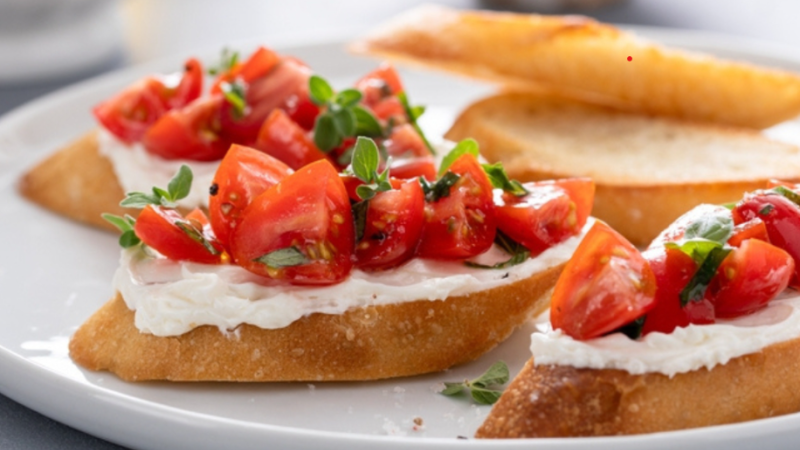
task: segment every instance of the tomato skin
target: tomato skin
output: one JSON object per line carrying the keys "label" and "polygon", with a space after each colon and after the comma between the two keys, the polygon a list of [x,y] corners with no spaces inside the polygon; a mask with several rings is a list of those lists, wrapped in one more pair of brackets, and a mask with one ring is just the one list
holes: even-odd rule
{"label": "tomato skin", "polygon": [[148,152],[168,160],[177,159],[204,161],[213,161],[221,159],[228,149],[230,142],[220,136],[219,109],[222,101],[221,97],[209,97],[195,102],[183,108],[171,111],[159,119],[144,135],[142,142]]}
{"label": "tomato skin", "polygon": [[319,150],[305,131],[298,125],[292,121],[283,110],[274,110],[262,126],[255,144],[256,148],[274,157],[288,165],[292,169],[296,170],[317,160],[326,159],[326,154]]}
{"label": "tomato skin", "polygon": [[684,327],[690,324],[709,324],[715,322],[715,313],[713,304],[707,299],[688,303],[685,307],[681,307],[680,294],[697,271],[697,265],[691,257],[680,250],[662,247],[649,249],[643,253],[643,257],[647,260],[654,274],[657,286],[654,308],[647,314],[642,331],[643,335],[653,332],[671,333],[676,327]]}
{"label": "tomato skin", "polygon": [[650,266],[637,249],[618,233],[599,220],[591,228],[564,269],[556,284],[552,298],[550,318],[553,327],[576,339],[583,340],[601,336],[614,330],[642,316],[655,307],[656,281]]}
{"label": "tomato skin", "polygon": [[[800,208],[784,196],[774,193],[762,191],[745,194],[744,198],[734,207],[733,212],[734,223],[739,224],[758,218],[762,220],[766,227],[770,243],[786,251],[797,262],[800,257]],[[793,286],[799,286],[797,270],[797,265],[795,274],[789,285]]]}
{"label": "tomato skin", "polygon": [[242,213],[255,197],[268,189],[293,172],[290,168],[280,161],[258,150],[234,144],[230,148],[220,164],[214,177],[213,184],[216,193],[212,193],[209,198],[209,212],[211,216],[211,225],[218,240],[224,245],[228,244],[232,230],[235,229],[242,217]]}
{"label": "tomato skin", "polygon": [[675,242],[683,238],[687,227],[692,223],[704,216],[724,214],[731,214],[728,209],[720,205],[702,204],[685,213],[677,219],[658,235],[649,245],[647,249],[658,248],[669,242]]}
{"label": "tomato skin", "polygon": [[483,253],[491,247],[496,234],[496,224],[492,185],[476,158],[468,153],[458,158],[448,170],[461,176],[455,185],[451,187],[449,195],[425,206],[425,222],[421,241],[418,250],[418,255],[422,257],[442,259],[465,259]]}
{"label": "tomato skin", "polygon": [[593,202],[595,185],[591,179],[567,179],[563,180],[528,183],[522,184],[530,193],[522,197],[517,197],[496,188],[494,192],[498,228],[512,239],[528,248],[534,257],[554,245],[580,233],[589,215]]}
{"label": "tomato skin", "polygon": [[[345,188],[336,171],[328,161],[318,161],[302,168],[255,198],[243,213],[241,221],[231,235],[230,247],[232,256],[238,265],[250,271],[281,283],[304,285],[324,285],[337,283],[347,277],[352,268],[355,234],[349,200]],[[295,246],[309,261],[300,265],[278,268],[273,268],[255,260],[271,252]]]}
{"label": "tomato skin", "polygon": [[763,307],[787,287],[795,271],[795,262],[788,253],[773,245],[757,239],[751,239],[743,242],[739,248],[731,251],[721,264],[706,292],[706,297],[711,299],[715,306],[716,316],[725,318],[738,316],[751,313]]}
{"label": "tomato skin", "polygon": [[422,157],[430,156],[430,152],[421,137],[413,127],[409,123],[393,127],[390,137],[383,142],[389,155],[395,158]]}
{"label": "tomato skin", "polygon": [[390,169],[390,175],[395,178],[404,179],[409,179],[422,177],[431,182],[435,180],[437,171],[434,159],[429,156],[424,157],[410,158],[393,160]]}
{"label": "tomato skin", "polygon": [[201,94],[203,81],[203,68],[199,61],[193,58],[186,62],[183,76],[177,86],[167,86],[161,78],[152,76],[140,80],[116,95],[102,102],[93,108],[93,114],[102,126],[121,140],[129,144],[140,141],[150,126],[171,109],[183,107],[198,98]]}
{"label": "tomato skin", "polygon": [[[207,264],[219,264],[224,254],[222,247],[215,239],[204,213],[197,209],[184,218],[177,211],[157,206],[148,205],[143,209],[138,217],[134,226],[134,232],[144,243],[170,259],[178,261],[188,261]],[[179,222],[190,224],[208,240],[217,250],[216,254],[212,253],[202,244],[192,239],[189,235],[175,224]]]}
{"label": "tomato skin", "polygon": [[746,222],[741,223],[735,226],[731,237],[729,238],[727,243],[731,246],[738,247],[746,240],[751,239],[757,239],[765,242],[769,242],[768,232],[765,223],[760,219],[756,217]]}
{"label": "tomato skin", "polygon": [[356,245],[355,255],[356,267],[366,271],[383,270],[398,266],[414,256],[423,228],[424,194],[420,184],[415,180],[403,182],[400,188],[379,193],[369,201],[363,237]]}

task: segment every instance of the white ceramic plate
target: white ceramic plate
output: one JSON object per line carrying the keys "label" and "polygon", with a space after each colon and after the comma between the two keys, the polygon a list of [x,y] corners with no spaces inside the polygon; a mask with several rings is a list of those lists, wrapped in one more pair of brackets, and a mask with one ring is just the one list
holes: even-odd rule
{"label": "white ceramic plate", "polygon": [[[24,169],[53,150],[94,127],[90,107],[140,76],[156,71],[171,71],[180,66],[183,58],[175,58],[93,79],[28,104],[0,120],[0,284],[0,392],[44,414],[76,428],[120,444],[143,449],[208,449],[254,447],[309,449],[369,449],[378,446],[391,449],[512,448],[557,448],[572,449],[713,448],[788,447],[800,438],[800,414],[736,425],[653,435],[616,438],[509,441],[481,441],[456,439],[472,436],[490,408],[437,395],[442,381],[474,377],[498,359],[506,360],[514,374],[527,358],[529,329],[517,332],[511,339],[477,361],[440,374],[380,382],[314,384],[124,383],[111,374],[90,372],[75,366],[67,356],[67,342],[71,332],[111,296],[110,280],[118,259],[116,237],[60,218],[22,200],[15,191],[15,183]],[[413,102],[430,106],[424,125],[432,136],[445,130],[459,108],[490,91],[489,87],[436,74],[402,71]],[[641,29],[641,33],[667,43],[800,71],[800,60],[772,47],[727,37],[663,30]],[[346,55],[340,42],[281,49],[304,60],[339,87],[349,84],[375,66],[375,62]],[[798,135],[792,126],[776,130],[777,135],[793,137]],[[415,431],[413,419],[422,418],[423,428]],[[213,62],[217,51],[204,53]]]}

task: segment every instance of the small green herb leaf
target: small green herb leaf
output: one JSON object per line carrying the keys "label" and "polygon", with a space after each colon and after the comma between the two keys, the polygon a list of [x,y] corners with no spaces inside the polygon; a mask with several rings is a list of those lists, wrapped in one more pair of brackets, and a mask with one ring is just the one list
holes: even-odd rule
{"label": "small green herb leaf", "polygon": [[473,380],[466,380],[463,382],[445,382],[445,388],[439,393],[448,396],[455,396],[460,394],[467,389],[474,401],[480,404],[493,404],[500,398],[502,391],[490,387],[505,384],[509,379],[509,371],[507,366],[504,362],[500,361],[491,366],[486,372],[479,377]]}
{"label": "small green herb leaf", "polygon": [[471,261],[466,261],[465,264],[469,267],[485,269],[502,269],[516,265],[525,262],[530,256],[530,252],[526,247],[512,239],[502,232],[498,230],[495,236],[494,242],[511,256],[508,260],[494,264],[490,266],[476,263]]}
{"label": "small green herb leaf", "polygon": [[695,302],[700,301],[704,298],[706,290],[711,281],[716,274],[717,270],[722,262],[731,250],[719,246],[711,250],[690,281],[680,293],[681,306],[685,307],[690,301]]}
{"label": "small green herb leaf", "polygon": [[235,81],[230,83],[226,82],[222,82],[220,85],[224,98],[233,106],[236,119],[237,118],[241,118],[245,115],[247,107],[246,96],[244,84],[238,81]]}
{"label": "small green herb leaf", "polygon": [[102,218],[112,224],[122,232],[131,231],[135,222],[131,222],[126,218],[106,213],[101,215]]}
{"label": "small green herb leaf", "polygon": [[346,89],[338,93],[334,98],[334,102],[343,108],[351,108],[357,104],[362,98],[362,94],[359,90],[350,88],[352,89]]}
{"label": "small green herb leaf", "polygon": [[684,240],[703,239],[724,244],[731,236],[733,232],[733,220],[730,211],[724,210],[702,215],[686,227],[684,236]]}
{"label": "small green herb leaf", "polygon": [[254,259],[254,261],[267,265],[269,267],[276,269],[301,265],[308,263],[309,261],[305,255],[295,246],[291,246],[270,252],[258,258]]}
{"label": "small green herb leaf", "polygon": [[309,96],[312,101],[319,106],[322,106],[329,102],[333,97],[334,93],[333,89],[327,81],[321,77],[316,75],[312,75],[309,80]]}
{"label": "small green herb leaf", "polygon": [[364,232],[366,224],[366,219],[369,206],[369,200],[363,200],[363,201],[356,203],[352,206],[352,212],[354,220],[355,226],[356,238],[356,242],[360,242],[364,236]]}
{"label": "small green herb leaf", "polygon": [[121,247],[126,248],[135,247],[133,246],[140,245],[141,241],[132,229],[130,230],[124,231],[121,235],[119,239],[119,243]]}
{"label": "small green herb leaf", "polygon": [[379,166],[380,158],[378,147],[372,139],[364,137],[358,137],[354,149],[352,161],[352,168],[355,175],[360,179],[366,183],[372,182]]}
{"label": "small green herb leaf", "polygon": [[774,205],[770,204],[766,204],[760,211],[759,209],[759,215],[765,216],[769,214],[774,208]]}
{"label": "small green herb leaf", "polygon": [[226,72],[234,67],[238,63],[239,57],[239,53],[231,50],[227,48],[223,48],[221,52],[221,56],[220,61],[217,66],[213,66],[208,69],[208,74],[214,76]]}
{"label": "small green herb leaf", "polygon": [[127,208],[141,209],[149,205],[161,205],[161,198],[157,196],[153,195],[146,194],[139,192],[132,192],[127,194],[126,198],[121,201],[120,205]]}
{"label": "small green herb leaf", "polygon": [[785,197],[794,203],[800,206],[800,194],[797,193],[783,186],[778,186],[774,188],[773,187],[772,191]]}
{"label": "small green herb leaf", "polygon": [[510,180],[501,162],[493,164],[483,164],[482,167],[495,188],[499,188],[515,196],[520,197],[527,195],[529,192],[523,187],[521,183],[515,180]]}
{"label": "small green herb leaf", "polygon": [[447,198],[450,194],[450,189],[457,183],[461,176],[448,171],[433,184],[429,184],[423,177],[419,179],[426,197],[426,201],[431,202],[435,202],[442,198]]}
{"label": "small green herb leaf", "polygon": [[355,106],[351,109],[356,119],[356,135],[360,136],[375,137],[382,137],[383,131],[379,122],[372,113],[360,106]]}
{"label": "small green herb leaf", "polygon": [[361,185],[356,188],[356,195],[363,200],[370,200],[377,195],[376,191],[368,185]]}
{"label": "small green herb leaf", "polygon": [[647,316],[642,316],[627,324],[620,327],[613,331],[607,334],[612,334],[617,332],[621,333],[625,335],[630,339],[635,340],[639,338],[642,334],[643,327],[646,317]]}
{"label": "small green herb leaf", "polygon": [[329,152],[341,144],[341,139],[337,131],[337,128],[331,115],[327,113],[323,113],[317,117],[314,129],[314,141],[318,148],[324,152]]}
{"label": "small green herb leaf", "polygon": [[356,129],[356,117],[351,109],[340,109],[330,113],[333,117],[336,129],[340,137],[354,136]]}
{"label": "small green herb leaf", "polygon": [[174,224],[185,233],[189,237],[196,242],[200,243],[211,255],[217,255],[220,253],[203,234],[202,231],[198,230],[189,222],[178,221]]}
{"label": "small green herb leaf", "polygon": [[471,154],[477,158],[479,155],[479,147],[477,141],[471,138],[467,138],[459,142],[443,159],[437,175],[442,176],[458,158],[465,154]]}
{"label": "small green herb leaf", "polygon": [[190,192],[193,179],[193,174],[190,168],[185,164],[180,167],[178,172],[170,181],[168,185],[168,192],[172,201],[177,201],[187,197]]}

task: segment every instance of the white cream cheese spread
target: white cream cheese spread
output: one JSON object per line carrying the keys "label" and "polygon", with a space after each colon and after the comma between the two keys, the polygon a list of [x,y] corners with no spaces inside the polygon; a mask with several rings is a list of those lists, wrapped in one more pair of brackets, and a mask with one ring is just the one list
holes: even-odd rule
{"label": "white cream cheese spread", "polygon": [[[435,301],[510,284],[567,261],[594,221],[590,220],[581,235],[573,237],[518,265],[504,269],[480,269],[467,267],[460,261],[439,261],[416,258],[393,270],[370,273],[354,270],[345,282],[326,287],[268,286],[259,283],[260,277],[234,265],[208,265],[186,262],[178,262],[149,254],[140,248],[123,250],[119,267],[113,279],[114,289],[120,292],[129,308],[135,311],[135,324],[140,331],[160,336],[170,336],[182,334],[202,325],[216,326],[222,330],[230,330],[245,322],[266,329],[282,328],[311,313],[340,314],[352,308],[381,305],[422,300]],[[493,248],[477,260],[486,264],[509,258],[500,248]]]}
{"label": "white cream cheese spread", "polygon": [[689,326],[675,329],[672,333],[651,333],[638,340],[632,340],[620,333],[584,341],[576,340],[558,330],[553,330],[549,320],[549,313],[545,313],[536,319],[537,331],[532,334],[531,349],[535,365],[557,364],[583,368],[606,369],[621,369],[633,374],[656,372],[670,376],[699,369],[704,367],[710,369],[719,364],[724,364],[733,358],[757,352],[769,345],[800,337],[800,295],[788,289],[766,307],[752,314],[729,320],[719,320],[714,324]]}
{"label": "white cream cheese spread", "polygon": [[150,193],[153,186],[165,187],[183,164],[189,165],[193,173],[193,181],[190,193],[187,197],[177,202],[181,206],[189,209],[202,206],[208,207],[209,189],[220,161],[205,162],[184,160],[166,160],[146,151],[142,144],[136,143],[129,145],[119,140],[109,132],[101,127],[98,131],[98,140],[99,152],[111,162],[116,176],[121,186],[126,193],[136,191]]}

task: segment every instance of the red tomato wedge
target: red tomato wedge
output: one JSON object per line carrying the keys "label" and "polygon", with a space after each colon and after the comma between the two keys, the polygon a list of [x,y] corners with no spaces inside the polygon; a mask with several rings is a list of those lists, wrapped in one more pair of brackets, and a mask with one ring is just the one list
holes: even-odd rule
{"label": "red tomato wedge", "polygon": [[647,315],[642,330],[643,334],[654,332],[671,333],[676,327],[684,327],[690,324],[705,324],[714,323],[715,317],[713,304],[707,298],[697,302],[689,302],[685,307],[681,307],[680,294],[692,278],[697,270],[697,265],[692,258],[681,250],[662,247],[648,249],[643,254],[654,274],[657,287],[654,307]]}
{"label": "red tomato wedge", "polygon": [[420,136],[410,123],[393,127],[391,134],[388,139],[383,142],[389,155],[396,158],[423,157],[430,156],[429,150]]}
{"label": "red tomato wedge", "polygon": [[221,97],[209,97],[195,102],[181,109],[171,111],[156,122],[146,133],[143,138],[142,143],[149,152],[165,159],[177,159],[203,161],[212,161],[221,159],[229,148],[230,142],[220,136],[219,111],[222,101]]}
{"label": "red tomato wedge", "polygon": [[469,153],[459,157],[448,170],[460,177],[449,190],[449,195],[425,205],[425,221],[423,233],[417,255],[422,257],[444,259],[466,259],[487,251],[493,243],[496,233],[496,223],[493,199],[492,185],[476,158]]}
{"label": "red tomato wedge", "polygon": [[433,157],[426,156],[424,157],[408,158],[393,160],[390,167],[390,173],[391,177],[401,179],[409,179],[422,177],[431,182],[436,179],[437,169]]}
{"label": "red tomato wedge", "polygon": [[223,132],[231,141],[247,145],[251,145],[256,139],[263,123],[274,110],[279,109],[287,110],[290,104],[294,105],[308,99],[307,86],[311,72],[309,68],[294,61],[284,60],[277,65],[266,75],[247,83],[245,87],[245,97],[246,107],[243,113],[236,110],[234,106],[226,100],[222,107],[221,122]]}
{"label": "red tomato wedge", "polygon": [[496,213],[498,228],[512,239],[528,248],[534,257],[554,245],[580,233],[590,213],[592,207],[595,187],[591,179],[566,179],[555,181],[550,181],[522,184],[529,193],[521,198],[498,189],[494,190]]}
{"label": "red tomato wedge", "polygon": [[202,90],[203,76],[203,70],[201,64],[195,59],[191,59],[186,62],[184,72],[178,84],[174,86],[167,86],[160,77],[149,77],[139,81],[113,97],[99,104],[93,109],[93,113],[102,126],[121,140],[127,143],[132,143],[141,140],[148,128],[171,109],[183,107],[199,97]]}
{"label": "red tomato wedge", "polygon": [[[770,243],[786,251],[797,262],[800,258],[800,207],[782,195],[767,191],[757,191],[753,193],[745,194],[743,200],[738,203],[733,210],[734,223],[739,224],[758,218],[763,221],[766,227]],[[800,285],[796,272],[790,285],[795,286]]]}
{"label": "red tomato wedge", "polygon": [[424,196],[421,186],[415,179],[402,184],[400,188],[379,193],[369,201],[364,226],[363,237],[356,245],[355,255],[356,259],[356,266],[364,270],[385,270],[401,264],[411,258],[414,254],[421,235],[423,226]]}
{"label": "red tomato wedge", "polygon": [[255,147],[287,164],[292,169],[296,170],[317,160],[326,159],[326,155],[318,149],[305,130],[295,123],[281,110],[275,110],[264,123],[259,133]]}
{"label": "red tomato wedge", "polygon": [[302,285],[323,285],[336,283],[347,277],[351,269],[355,234],[350,204],[345,188],[336,171],[328,161],[318,161],[302,168],[255,198],[242,214],[242,219],[231,235],[230,251],[237,264],[254,273],[279,281]]}
{"label": "red tomato wedge", "polygon": [[279,63],[281,59],[279,55],[270,49],[263,47],[259,47],[245,62],[237,64],[226,72],[219,75],[212,86],[211,91],[212,94],[218,94],[222,93],[221,84],[224,82],[230,83],[238,79],[246,83],[250,83],[268,74]]}
{"label": "red tomato wedge", "polygon": [[399,75],[392,65],[385,63],[366,75],[356,82],[355,87],[363,93],[363,102],[369,106],[373,106],[385,99],[390,97],[395,96],[404,90]]}
{"label": "red tomato wedge", "polygon": [[598,221],[587,234],[566,266],[555,287],[552,299],[550,318],[553,327],[576,339],[584,340],[604,335],[644,315],[655,306],[656,282],[655,277],[647,262],[633,245],[606,224]]}
{"label": "red tomato wedge", "polygon": [[225,245],[228,245],[230,233],[235,229],[242,217],[242,213],[254,198],[273,186],[293,172],[289,167],[280,161],[264,153],[254,149],[234,144],[230,148],[220,164],[214,177],[209,200],[209,212],[211,216],[211,225],[218,240]]}
{"label": "red tomato wedge", "polygon": [[753,218],[753,219],[735,226],[733,231],[733,235],[728,239],[728,244],[735,247],[739,247],[745,240],[752,239],[756,239],[769,242],[768,232],[765,224],[760,218]]}
{"label": "red tomato wedge", "polygon": [[142,210],[135,223],[134,232],[145,244],[151,247],[169,259],[180,261],[188,261],[207,264],[218,264],[226,257],[222,246],[217,242],[209,225],[208,220],[203,212],[197,209],[192,212],[184,218],[177,211],[149,205]]}
{"label": "red tomato wedge", "polygon": [[714,305],[717,317],[734,317],[751,313],[763,307],[787,287],[795,271],[795,261],[788,253],[773,245],[757,239],[751,239],[743,242],[739,248],[734,250],[723,260],[706,292],[706,298],[710,298]]}

